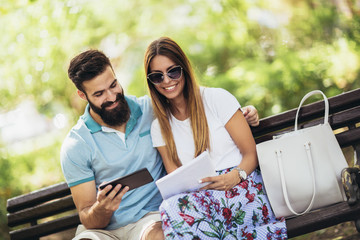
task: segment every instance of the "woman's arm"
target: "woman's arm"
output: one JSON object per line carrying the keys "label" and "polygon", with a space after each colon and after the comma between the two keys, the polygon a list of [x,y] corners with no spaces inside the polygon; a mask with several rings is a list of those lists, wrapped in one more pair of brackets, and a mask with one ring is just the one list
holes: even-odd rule
{"label": "woman's arm", "polygon": [[[243,157],[241,162],[239,166],[241,169],[245,170],[248,175],[254,171],[258,165],[256,150],[256,144],[248,124],[245,118],[239,109],[231,118],[226,124],[225,127],[229,133],[235,143],[239,149]],[[203,188],[204,189],[229,190],[239,183],[241,180],[237,170],[232,170],[231,172],[219,176],[213,177],[208,177],[201,180],[204,182],[213,182]]]}
{"label": "woman's arm", "polygon": [[157,147],[157,149],[160,154],[162,158],[163,163],[168,174],[177,169],[178,167],[171,161],[171,157],[168,150],[167,150],[166,146],[159,146],[161,147]]}

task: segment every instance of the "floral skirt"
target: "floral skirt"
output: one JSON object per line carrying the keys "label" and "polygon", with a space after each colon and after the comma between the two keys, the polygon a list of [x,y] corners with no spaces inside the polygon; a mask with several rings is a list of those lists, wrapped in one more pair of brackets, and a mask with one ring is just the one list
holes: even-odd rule
{"label": "floral skirt", "polygon": [[[162,220],[162,226],[166,239],[267,239],[287,239],[287,230],[284,218],[278,219],[274,216],[264,189],[261,175],[259,170],[255,170],[247,179],[228,191],[206,190],[182,193],[171,197],[163,201],[160,207],[160,211]],[[232,168],[220,171],[218,171],[218,175],[226,173]]]}

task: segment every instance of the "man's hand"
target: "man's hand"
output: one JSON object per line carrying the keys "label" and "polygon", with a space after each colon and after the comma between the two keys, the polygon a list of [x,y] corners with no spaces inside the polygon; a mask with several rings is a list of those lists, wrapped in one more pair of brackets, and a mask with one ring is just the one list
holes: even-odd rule
{"label": "man's hand", "polygon": [[[120,192],[121,185],[117,185],[113,190],[111,184],[102,190],[96,191],[95,181],[94,180],[71,187],[71,191],[75,205],[78,210],[80,219],[82,224],[88,229],[100,228],[104,228],[110,223],[111,217],[113,213],[119,206],[121,202],[122,198],[129,188],[127,187],[123,188]],[[108,191],[110,193],[107,195]]]}
{"label": "man's hand", "polygon": [[259,125],[259,117],[257,109],[254,106],[250,105],[248,106],[246,106],[241,109],[245,118],[250,126],[255,127]]}
{"label": "man's hand", "polygon": [[129,189],[129,187],[127,186],[121,190],[121,185],[117,184],[113,190],[111,185],[109,185],[101,191],[100,187],[97,196],[98,207],[103,211],[108,212],[108,211],[112,213],[117,210],[121,202],[122,198]]}
{"label": "man's hand", "polygon": [[84,209],[88,217],[87,226],[84,221],[83,224],[86,228],[102,228],[106,227],[109,223],[112,215],[118,208],[125,193],[129,190],[128,186],[122,189],[120,183],[113,188],[109,185],[102,190],[99,189],[96,199],[95,203],[87,209]]}

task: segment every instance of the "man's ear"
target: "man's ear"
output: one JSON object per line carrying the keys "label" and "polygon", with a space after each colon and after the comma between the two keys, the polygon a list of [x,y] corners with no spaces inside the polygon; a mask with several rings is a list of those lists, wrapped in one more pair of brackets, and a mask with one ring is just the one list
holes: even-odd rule
{"label": "man's ear", "polygon": [[81,99],[82,97],[82,99],[87,101],[87,99],[86,95],[83,91],[77,90],[77,94],[78,94]]}

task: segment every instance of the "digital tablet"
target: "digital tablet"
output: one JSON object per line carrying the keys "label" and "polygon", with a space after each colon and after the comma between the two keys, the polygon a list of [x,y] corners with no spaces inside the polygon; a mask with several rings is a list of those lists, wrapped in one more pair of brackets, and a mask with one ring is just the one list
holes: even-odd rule
{"label": "digital tablet", "polygon": [[[126,186],[128,186],[130,191],[131,190],[140,187],[153,181],[153,179],[147,168],[143,168],[139,170],[127,175],[102,184],[98,187],[102,190],[107,186],[111,184],[113,188],[118,184],[121,184],[121,189],[119,192]],[[106,194],[108,194],[112,191],[110,191]]]}

